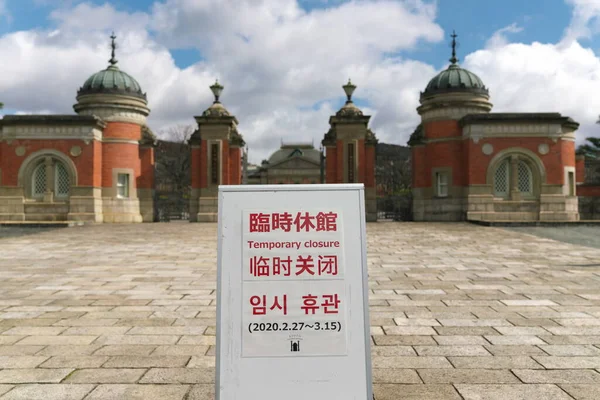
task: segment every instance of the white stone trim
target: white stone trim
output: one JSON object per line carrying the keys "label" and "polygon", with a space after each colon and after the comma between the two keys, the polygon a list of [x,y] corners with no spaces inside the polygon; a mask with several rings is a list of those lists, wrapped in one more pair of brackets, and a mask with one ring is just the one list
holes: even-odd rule
{"label": "white stone trim", "polygon": [[577,186],[576,181],[577,183],[576,174],[576,167],[569,166],[565,166],[563,174],[564,174],[563,194],[566,196],[572,196],[570,195],[569,184],[569,172],[573,172],[573,181],[574,179],[573,192],[574,190],[573,196],[577,196]]}
{"label": "white stone trim", "polygon": [[462,132],[463,137],[470,138],[476,143],[482,138],[500,138],[523,137],[544,137],[551,138],[555,143],[558,139],[567,140],[575,140],[575,131],[563,131],[562,125],[557,123],[555,124],[540,123],[536,124],[528,123],[530,124],[515,122],[509,123],[470,124],[463,127]]}
{"label": "white stone trim", "polygon": [[125,109],[118,107],[108,107],[105,105],[99,105],[95,108],[94,105],[86,105],[86,108],[79,111],[79,115],[93,115],[98,117],[107,122],[127,122],[142,125],[146,124],[147,119],[142,109],[131,111],[135,108],[129,106]]}
{"label": "white stone trim", "polygon": [[[112,186],[111,188],[113,193],[111,197],[118,200],[137,200],[137,194],[134,180],[136,179],[135,174],[133,169],[127,168],[112,168]],[[118,174],[125,174],[129,175],[129,196],[126,198],[122,198],[118,197]]]}
{"label": "white stone trim", "polygon": [[422,120],[427,120],[438,119],[442,118],[446,119],[448,118],[457,120],[460,119],[466,115],[473,114],[479,114],[484,112],[481,107],[444,107],[440,108],[436,108],[429,110],[425,111],[421,114]]}
{"label": "white stone trim", "polygon": [[105,138],[101,141],[104,143],[117,143],[121,144],[125,143],[130,144],[134,144],[138,145],[139,143],[139,141],[129,139],[113,138]]}
{"label": "white stone trim", "polygon": [[54,125],[18,125],[16,126],[4,126],[0,132],[0,140],[4,139],[8,141],[19,139],[23,139],[28,140],[33,139],[71,140],[75,139],[94,140],[102,140],[102,130],[88,126]]}

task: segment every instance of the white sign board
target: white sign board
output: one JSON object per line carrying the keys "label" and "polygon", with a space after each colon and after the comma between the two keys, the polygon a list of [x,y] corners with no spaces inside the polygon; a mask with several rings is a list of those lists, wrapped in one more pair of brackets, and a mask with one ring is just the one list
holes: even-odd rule
{"label": "white sign board", "polygon": [[222,400],[311,400],[330,399],[359,400],[372,399],[370,348],[370,324],[368,312],[368,278],[366,260],[364,189],[362,184],[337,184],[333,185],[248,185],[219,187],[218,250],[216,398]]}

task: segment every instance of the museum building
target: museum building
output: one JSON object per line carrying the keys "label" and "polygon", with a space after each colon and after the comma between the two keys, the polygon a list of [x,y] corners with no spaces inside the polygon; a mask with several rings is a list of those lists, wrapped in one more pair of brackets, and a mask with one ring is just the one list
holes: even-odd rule
{"label": "museum building", "polygon": [[421,122],[410,137],[412,169],[413,217],[415,221],[579,221],[576,175],[575,134],[579,124],[568,117],[557,113],[492,113],[489,90],[477,75],[459,66],[455,48],[455,35],[453,35],[453,48],[449,67],[432,78],[420,96],[420,105],[417,109]]}

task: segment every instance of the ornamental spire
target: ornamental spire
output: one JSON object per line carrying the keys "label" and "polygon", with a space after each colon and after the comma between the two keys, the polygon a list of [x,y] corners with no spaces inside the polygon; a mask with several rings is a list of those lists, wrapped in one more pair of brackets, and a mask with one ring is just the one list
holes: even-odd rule
{"label": "ornamental spire", "polygon": [[453,29],[453,34],[451,35],[452,39],[452,56],[450,60],[449,60],[452,64],[456,64],[458,62],[458,58],[456,56],[456,49],[457,45],[456,38],[457,36],[454,30]]}
{"label": "ornamental spire", "polygon": [[115,41],[116,37],[114,33],[115,32],[113,32],[110,38],[111,38],[111,50],[112,48],[111,54],[111,58],[109,61],[109,62],[113,67],[118,62],[115,57],[115,50],[117,46],[116,45]]}

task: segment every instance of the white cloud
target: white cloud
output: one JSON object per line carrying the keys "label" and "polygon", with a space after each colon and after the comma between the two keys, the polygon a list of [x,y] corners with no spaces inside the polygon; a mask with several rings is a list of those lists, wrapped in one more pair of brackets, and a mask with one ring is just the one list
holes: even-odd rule
{"label": "white cloud", "polygon": [[[257,162],[276,149],[281,141],[313,141],[317,147],[328,128],[328,119],[344,96],[342,86],[350,75],[358,87],[354,98],[367,100],[372,107],[363,110],[373,115],[372,126],[381,139],[404,144],[419,117],[413,112],[418,103],[411,93],[424,86],[434,71],[430,66],[410,60],[384,58],[384,54],[415,47],[420,41],[440,41],[444,32],[434,21],[435,7],[422,1],[366,0],[340,2],[307,13],[295,0],[167,0],[155,4],[149,14],[117,11],[110,3],[98,6],[85,3],[57,9],[50,16],[55,25],[47,31],[40,30],[14,33],[0,38],[0,52],[11,56],[0,67],[0,90],[4,92],[6,108],[28,111],[51,108],[53,112],[71,112],[77,89],[89,75],[105,67],[109,58],[108,35],[113,28],[117,34],[119,67],[137,79],[147,93],[152,111],[150,124],[156,130],[177,124],[194,124],[193,118],[210,105],[212,97],[208,87],[218,77],[225,87],[222,100],[228,109],[238,117],[241,131],[252,150],[252,161]],[[204,57],[202,61],[184,69],[177,68],[167,48],[197,48]]]}
{"label": "white cloud", "polygon": [[500,29],[495,32],[486,43],[486,48],[496,48],[504,46],[509,43],[509,39],[507,36],[508,33],[517,33],[523,31],[523,28],[518,26],[516,23],[510,25]]}

